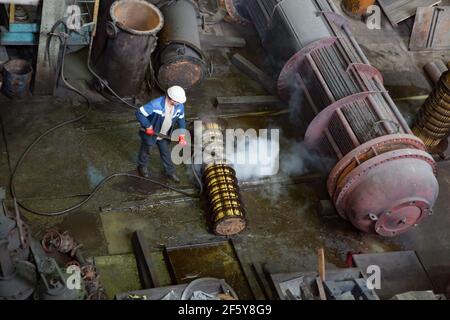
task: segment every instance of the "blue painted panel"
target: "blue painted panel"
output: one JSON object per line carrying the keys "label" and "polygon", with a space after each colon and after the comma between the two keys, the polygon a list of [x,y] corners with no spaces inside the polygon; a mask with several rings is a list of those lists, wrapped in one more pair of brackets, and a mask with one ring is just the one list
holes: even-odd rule
{"label": "blue painted panel", "polygon": [[0,44],[3,45],[36,45],[38,42],[38,38],[37,34],[31,33],[16,33],[9,32],[5,33],[0,33]]}
{"label": "blue painted panel", "polygon": [[14,23],[9,25],[9,32],[18,33],[25,33],[29,32],[34,33],[38,33],[39,31],[39,25],[36,23]]}

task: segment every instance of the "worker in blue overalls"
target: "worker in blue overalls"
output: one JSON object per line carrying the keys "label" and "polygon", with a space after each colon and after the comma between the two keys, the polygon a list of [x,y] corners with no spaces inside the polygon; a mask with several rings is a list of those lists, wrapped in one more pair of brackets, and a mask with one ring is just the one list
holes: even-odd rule
{"label": "worker in blue overalls", "polygon": [[[180,181],[175,172],[175,168],[171,158],[170,141],[159,136],[155,133],[170,136],[176,123],[179,129],[186,129],[184,105],[187,99],[183,88],[179,86],[172,86],[167,91],[166,95],[153,100],[141,107],[135,113],[141,127],[139,134],[141,138],[141,144],[138,157],[138,171],[141,176],[148,178],[149,176],[147,165],[149,160],[150,147],[157,145],[160,153],[161,158],[167,177],[176,182]],[[178,143],[183,146],[187,144],[184,135],[178,135]]]}

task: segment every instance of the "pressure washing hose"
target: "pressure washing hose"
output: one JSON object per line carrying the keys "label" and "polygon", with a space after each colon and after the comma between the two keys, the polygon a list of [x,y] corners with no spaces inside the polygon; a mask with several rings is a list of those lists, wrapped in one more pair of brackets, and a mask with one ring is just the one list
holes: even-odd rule
{"label": "pressure washing hose", "polygon": [[[10,188],[13,199],[19,199],[18,198],[15,188],[15,180],[17,173],[26,157],[35,145],[37,144],[45,137],[49,134],[62,127],[79,121],[87,117],[92,110],[92,106],[89,98],[73,86],[65,79],[64,72],[65,53],[67,48],[68,34],[65,33],[57,35],[63,46],[61,62],[60,77],[64,84],[71,90],[83,98],[86,102],[88,107],[87,111],[80,116],[70,120],[61,123],[47,130],[36,138],[25,150],[20,157],[17,162],[12,173],[10,181]],[[85,199],[70,207],[59,211],[49,212],[39,211],[28,207],[18,200],[17,200],[17,204],[24,209],[34,214],[45,216],[56,216],[71,212],[83,206],[109,181],[117,177],[126,177],[144,180],[192,198],[198,198],[198,196],[170,186],[159,181],[127,173],[116,173],[105,178],[95,187],[91,193],[84,195],[79,195],[87,197]],[[88,58],[88,68],[90,69],[90,56],[92,48],[93,36],[91,36]],[[124,100],[117,96],[123,102],[132,107],[136,108]],[[114,91],[105,85],[114,95]]]}

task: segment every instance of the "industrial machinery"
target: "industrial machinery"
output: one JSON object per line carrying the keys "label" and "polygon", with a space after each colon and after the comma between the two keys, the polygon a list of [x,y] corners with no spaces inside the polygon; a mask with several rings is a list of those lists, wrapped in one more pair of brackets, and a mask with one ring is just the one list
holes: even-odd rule
{"label": "industrial machinery", "polygon": [[436,164],[422,141],[414,135],[383,85],[383,76],[369,62],[351,33],[347,20],[341,16],[332,0],[250,0],[244,1],[228,0],[235,3],[234,8],[241,8],[229,13],[235,15],[245,9],[242,19],[250,19],[257,30],[265,49],[275,61],[275,66],[282,66],[278,81],[279,96],[292,106],[299,109],[306,128],[305,143],[322,160],[328,165],[329,176],[327,183],[328,192],[340,216],[348,220],[359,230],[384,236],[394,236],[405,232],[431,214],[439,189],[436,177]]}
{"label": "industrial machinery", "polygon": [[224,139],[223,126],[215,120],[203,121],[203,127],[201,140],[203,148],[203,164],[202,168],[203,182],[211,216],[211,221],[212,228],[215,234],[225,236],[229,236],[237,234],[245,230],[247,225],[246,216],[246,212],[242,202],[236,174],[231,164],[226,158],[224,148]]}
{"label": "industrial machinery", "polygon": [[193,1],[189,0],[178,0],[170,2],[161,8],[166,21],[165,26],[161,31],[158,51],[156,76],[158,85],[164,90],[174,85],[178,85],[187,90],[193,88],[204,79],[206,71],[205,57],[201,49],[197,18],[197,10]]}
{"label": "industrial machinery", "polygon": [[422,140],[432,153],[440,153],[446,150],[448,146],[448,142],[447,138],[450,132],[450,71],[447,70],[440,78],[435,88],[417,115],[412,130]]}

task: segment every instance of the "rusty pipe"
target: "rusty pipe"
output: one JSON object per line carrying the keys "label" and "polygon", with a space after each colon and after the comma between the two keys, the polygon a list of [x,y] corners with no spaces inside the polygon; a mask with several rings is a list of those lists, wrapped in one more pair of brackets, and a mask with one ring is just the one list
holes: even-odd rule
{"label": "rusty pipe", "polygon": [[160,34],[156,75],[158,84],[163,91],[174,85],[178,85],[188,90],[196,86],[204,79],[206,72],[206,65],[204,55],[201,46],[197,20],[197,11],[195,6],[191,0],[176,0],[161,8],[165,18],[165,25]]}

